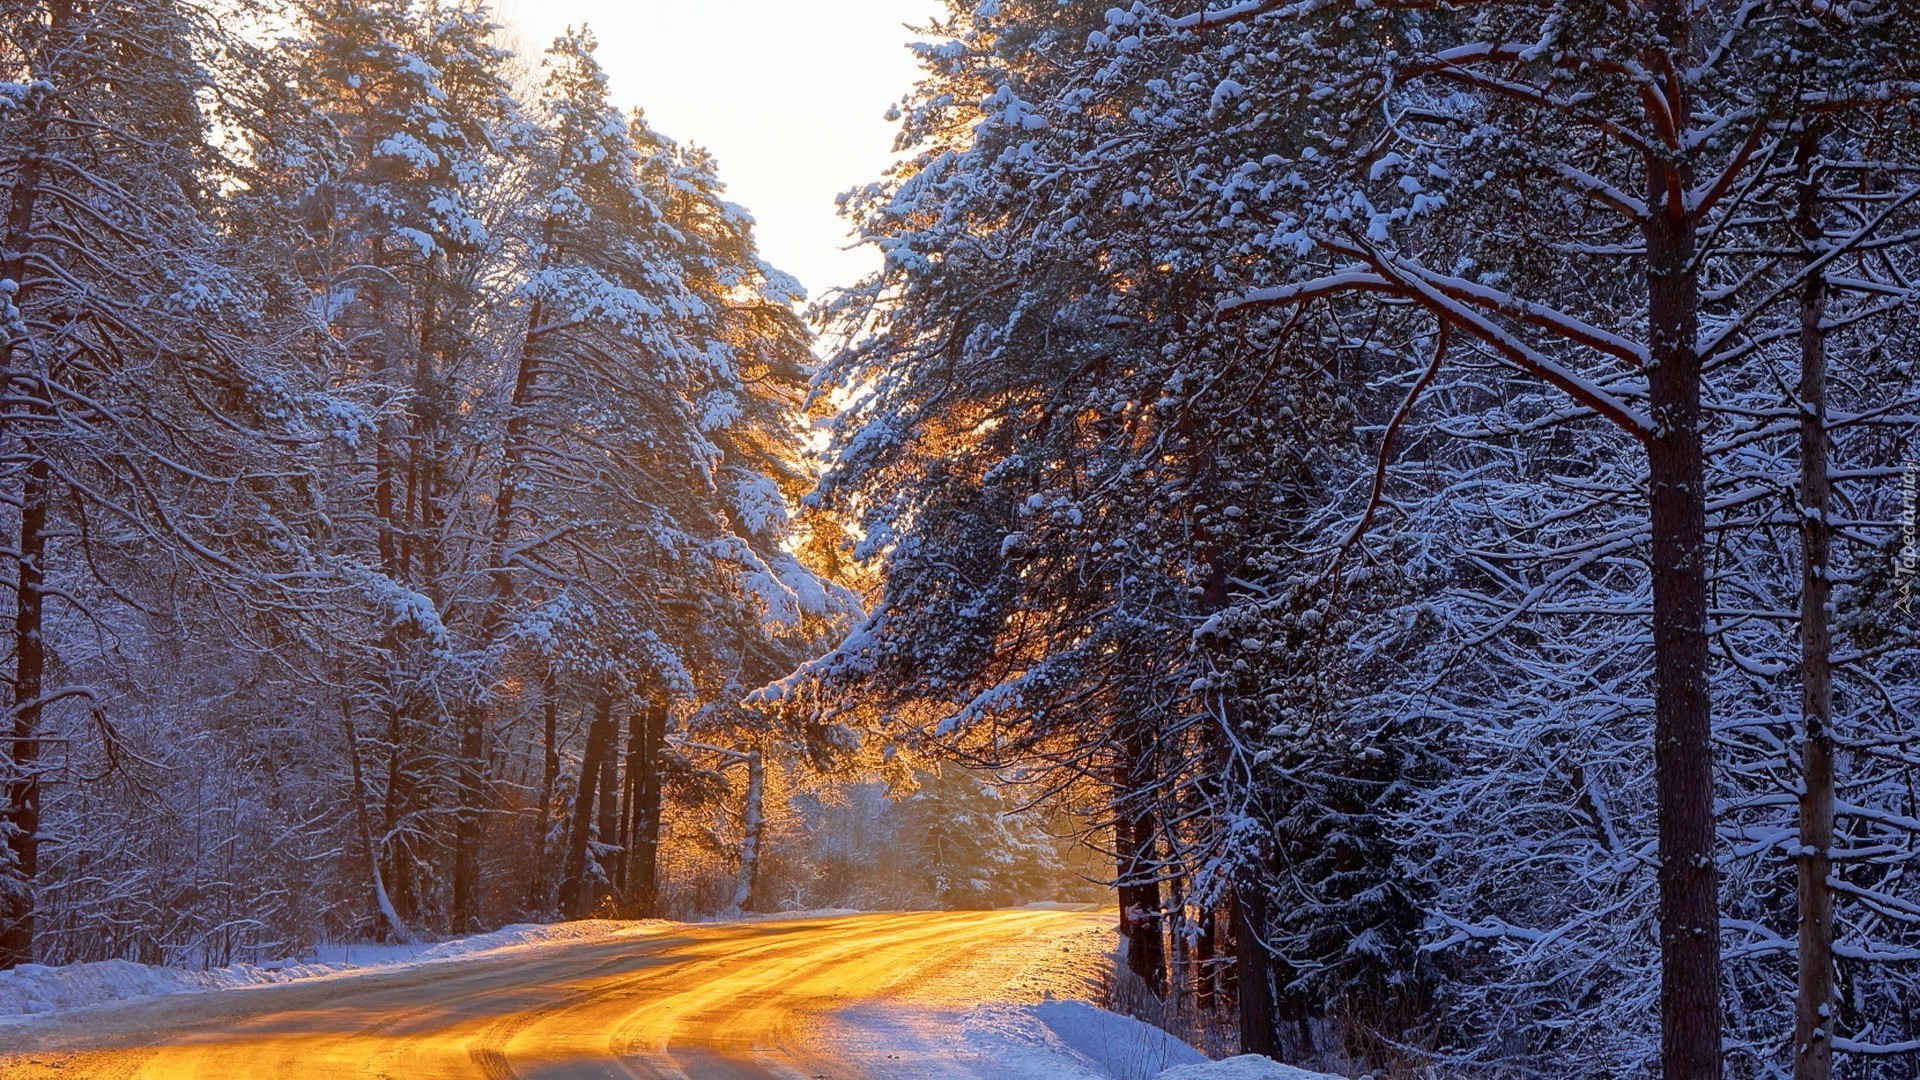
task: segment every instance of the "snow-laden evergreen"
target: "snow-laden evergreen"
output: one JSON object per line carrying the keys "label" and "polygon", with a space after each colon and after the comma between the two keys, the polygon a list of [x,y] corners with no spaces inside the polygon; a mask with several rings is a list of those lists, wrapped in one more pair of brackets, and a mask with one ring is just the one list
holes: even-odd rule
{"label": "snow-laden evergreen", "polygon": [[[794,509],[813,484],[801,405],[813,360],[797,284],[759,259],[750,215],[727,200],[713,161],[610,100],[589,33],[570,34],[531,59],[512,56],[483,4],[313,1],[224,13],[186,3],[13,5],[4,14],[4,150],[9,397],[3,485],[13,619],[0,963],[122,960],[219,966],[365,935],[400,942],[557,912],[650,914],[660,903],[660,839],[675,809],[756,806],[763,797],[713,764],[738,754],[792,768],[811,751],[808,733],[737,705],[752,688],[786,673],[857,607],[850,592],[821,573]],[[750,871],[758,849],[735,836],[722,848]]]}
{"label": "snow-laden evergreen", "polygon": [[823,371],[822,396],[847,401],[822,499],[853,517],[884,584],[863,626],[783,690],[846,722],[920,731],[963,757],[1041,773],[1112,853],[1134,971],[1151,987],[1221,1014],[1219,958],[1232,954],[1242,1045],[1294,1059],[1499,1075],[1830,1075],[1835,1053],[1895,1076],[1911,1068],[1914,935],[1911,816],[1898,808],[1913,747],[1915,626],[1891,590],[1917,390],[1906,339],[1914,242],[1912,12],[1901,6],[1290,3],[955,3],[922,54],[927,74],[901,110],[905,162],[847,204],[887,267],[831,304],[851,342]]}

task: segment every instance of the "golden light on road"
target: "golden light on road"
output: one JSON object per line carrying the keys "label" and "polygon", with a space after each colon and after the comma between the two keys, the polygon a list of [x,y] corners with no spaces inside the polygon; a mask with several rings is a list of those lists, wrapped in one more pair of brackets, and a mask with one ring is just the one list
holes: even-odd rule
{"label": "golden light on road", "polygon": [[1107,914],[1048,911],[918,913],[707,925],[663,924],[605,938],[387,973],[372,973],[207,996],[186,994],[77,1017],[22,1052],[0,1056],[0,1074],[10,1078],[140,1077],[149,1080],[263,1080],[270,1077],[384,1076],[401,1079],[603,1076],[719,1078],[812,1075],[809,1064],[827,1060],[835,1011],[875,1000],[934,1009],[965,1009],[1003,986],[1037,950],[1112,921]]}

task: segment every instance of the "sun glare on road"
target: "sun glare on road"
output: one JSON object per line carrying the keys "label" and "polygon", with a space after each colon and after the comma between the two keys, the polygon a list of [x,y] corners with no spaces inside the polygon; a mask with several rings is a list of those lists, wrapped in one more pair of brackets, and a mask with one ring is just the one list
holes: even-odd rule
{"label": "sun glare on road", "polygon": [[602,1076],[612,1066],[638,1077],[770,1077],[820,1067],[835,1075],[863,1075],[883,1053],[849,1016],[870,1007],[888,1024],[917,1024],[989,1001],[1012,1002],[1081,994],[1109,939],[1109,914],[1045,911],[865,915],[723,924],[608,924],[600,936],[505,949],[451,962],[225,994],[160,1000],[93,1019],[73,1030],[36,1033],[37,1049],[0,1058],[5,1077],[107,1077],[130,1073],[151,1080],[258,1080],[262,1077],[378,1075],[418,1078]]}

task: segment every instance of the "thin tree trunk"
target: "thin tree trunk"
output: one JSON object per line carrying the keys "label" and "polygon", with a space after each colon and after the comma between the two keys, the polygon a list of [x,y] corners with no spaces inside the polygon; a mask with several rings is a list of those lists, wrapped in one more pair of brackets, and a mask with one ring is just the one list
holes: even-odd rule
{"label": "thin tree trunk", "polygon": [[[435,272],[443,282],[449,270],[442,255],[431,259],[412,377],[411,429],[409,433],[407,537],[421,590],[438,606],[441,602],[438,576],[441,565],[438,532],[443,479],[436,404],[431,400],[437,376],[435,358],[443,368],[451,362],[434,343],[439,307],[433,295]],[[480,860],[490,794],[487,772],[488,710],[476,701],[458,709],[461,736],[459,749],[452,908],[452,922],[459,932],[480,930],[481,880]]]}
{"label": "thin tree trunk", "polygon": [[[1830,879],[1835,809],[1835,780],[1832,731],[1830,525],[1831,490],[1826,412],[1826,339],[1822,324],[1827,308],[1827,282],[1824,273],[1815,272],[1806,281],[1800,304],[1800,475],[1802,591],[1800,616],[1803,737],[1801,749],[1802,791],[1799,798],[1798,909],[1798,990],[1796,1003],[1795,1080],[1831,1080],[1836,997]],[[1817,130],[1802,134],[1797,161],[1800,190],[1797,225],[1809,259],[1816,257],[1823,234],[1818,213],[1818,178],[1815,169],[1821,141]]]}
{"label": "thin tree trunk", "polygon": [[[400,543],[395,494],[394,422],[390,416],[383,416],[375,429],[375,482],[373,494],[377,532],[377,546],[383,569],[394,582],[405,582],[407,568],[406,553]],[[372,372],[375,384],[386,387],[393,366],[391,334],[382,334],[374,346]],[[385,299],[377,290],[372,299],[375,320],[384,328],[387,324]],[[371,258],[375,265],[385,266],[384,246],[376,239]]]}
{"label": "thin tree trunk", "polygon": [[402,537],[402,570],[411,573],[418,566],[416,578],[427,592],[433,588],[437,574],[437,554],[433,536],[433,508],[439,495],[434,473],[436,457],[432,394],[433,376],[433,333],[438,310],[434,279],[434,266],[446,269],[437,256],[428,260],[418,332],[414,345],[414,359],[408,403],[409,430],[404,441],[407,445],[404,519],[408,526]]}
{"label": "thin tree trunk", "polygon": [[1217,936],[1217,912],[1203,908],[1195,940],[1195,985],[1197,1006],[1202,1014],[1211,1014],[1217,1005],[1215,962]]}
{"label": "thin tree trunk", "polygon": [[[1693,174],[1682,156],[1675,160],[1648,159],[1649,214],[1644,227],[1648,266],[1649,394],[1654,431],[1648,441],[1655,695],[1654,761],[1658,820],[1663,1071],[1667,1080],[1720,1080],[1722,1019],[1718,893],[1707,633],[1708,559],[1701,396],[1703,364],[1698,348],[1699,286],[1695,261],[1697,221],[1685,202]],[[1659,0],[1655,11],[1671,57],[1685,57],[1689,15],[1679,0]],[[1683,124],[1688,114],[1683,92],[1668,104]]]}
{"label": "thin tree trunk", "polygon": [[417,431],[403,441],[410,443],[410,452],[405,456],[404,480],[398,484],[400,493],[396,500],[401,520],[409,524],[399,531],[397,558],[401,573],[409,576],[414,562],[419,534],[412,524],[418,521],[417,514],[419,509],[421,480],[418,448],[419,436]]}
{"label": "thin tree trunk", "polygon": [[557,686],[553,670],[550,665],[543,674],[542,689],[542,703],[544,724],[542,781],[536,813],[533,843],[532,876],[527,895],[526,905],[529,910],[540,911],[546,908],[548,868],[548,833],[551,827],[551,808],[557,785],[559,762],[557,738]]}
{"label": "thin tree trunk", "polygon": [[341,721],[347,747],[354,794],[356,822],[367,861],[376,917],[386,925],[387,932],[393,940],[403,944],[413,941],[413,935],[399,915],[387,890],[381,869],[379,846],[373,834],[361,754],[350,702],[344,698],[341,703]]}
{"label": "thin tree trunk", "polygon": [[1186,912],[1185,881],[1177,875],[1168,882],[1165,922],[1168,954],[1168,981],[1167,997],[1171,1015],[1185,1022],[1195,1017],[1192,951],[1192,939]]}
{"label": "thin tree trunk", "polygon": [[386,861],[385,879],[392,900],[404,921],[419,916],[419,906],[415,901],[413,853],[409,839],[400,828],[402,820],[412,809],[413,785],[406,753],[407,741],[404,712],[393,698],[393,688],[390,680],[381,688],[383,705],[387,718],[387,783],[383,798],[381,843],[378,856]]}
{"label": "thin tree trunk", "polygon": [[632,892],[635,860],[632,855],[637,842],[639,788],[640,776],[644,769],[644,744],[646,736],[647,708],[643,706],[629,711],[625,770],[621,787],[620,826],[619,836],[622,849],[617,880],[619,890],[629,911],[633,908]]}
{"label": "thin tree trunk", "polygon": [[[376,678],[388,713],[388,782],[384,805],[385,850],[390,861],[388,879],[399,907],[408,918],[417,918],[415,850],[400,829],[401,818],[413,809],[414,789],[407,774],[408,746],[400,669],[404,647],[399,630],[390,630],[382,639],[387,664]],[[395,584],[407,585],[408,551],[401,541],[404,529],[395,500],[395,420],[383,414],[374,431],[374,486],[372,494],[377,549],[383,574]],[[388,325],[386,296],[376,290],[371,299],[375,321],[383,330],[374,343],[370,366],[375,384],[386,388],[395,365],[393,336]],[[371,254],[372,264],[385,267],[384,245],[376,238]],[[369,146],[366,151],[370,160],[374,151]]]}
{"label": "thin tree trunk", "polygon": [[765,821],[764,809],[765,767],[762,751],[756,747],[747,753],[748,780],[743,818],[743,835],[739,869],[731,906],[736,911],[748,912],[757,910],[760,857]]}
{"label": "thin tree trunk", "polygon": [[567,860],[560,895],[560,906],[568,919],[584,918],[591,913],[595,892],[588,881],[589,852],[594,830],[597,789],[604,758],[611,752],[614,735],[611,731],[612,696],[609,688],[602,685],[595,702],[595,713],[584,750],[575,802],[572,827],[569,837]]}
{"label": "thin tree trunk", "polygon": [[471,932],[478,929],[479,877],[479,850],[482,837],[486,788],[484,773],[485,733],[485,711],[475,705],[461,708],[461,734],[457,792],[459,803],[456,809],[452,922],[456,932]]}
{"label": "thin tree trunk", "polygon": [[637,781],[633,851],[629,853],[632,887],[629,901],[636,918],[657,917],[659,904],[658,852],[661,829],[663,790],[660,761],[666,733],[667,707],[664,697],[653,697],[646,706],[646,722],[641,751],[641,766]]}
{"label": "thin tree trunk", "polygon": [[594,893],[593,907],[602,908],[618,889],[623,871],[623,854],[618,815],[620,775],[620,756],[618,752],[619,723],[610,716],[607,722],[607,744],[601,762],[601,772],[597,795],[596,836],[600,845],[600,862],[602,873]]}

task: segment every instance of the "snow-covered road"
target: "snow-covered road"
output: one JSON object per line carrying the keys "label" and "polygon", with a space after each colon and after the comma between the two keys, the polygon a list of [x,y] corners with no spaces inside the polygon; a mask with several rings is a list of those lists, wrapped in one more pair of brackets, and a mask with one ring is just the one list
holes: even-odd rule
{"label": "snow-covered road", "polygon": [[1200,1057],[1156,1031],[1064,999],[1081,995],[1111,946],[1111,916],[1097,913],[1023,910],[858,915],[731,923],[634,925],[594,937],[502,948],[465,958],[236,990],[172,995],[0,1024],[0,1075],[267,1080],[272,1077],[381,1076],[404,1080],[457,1077],[878,1078],[993,1078],[1149,1077]]}

